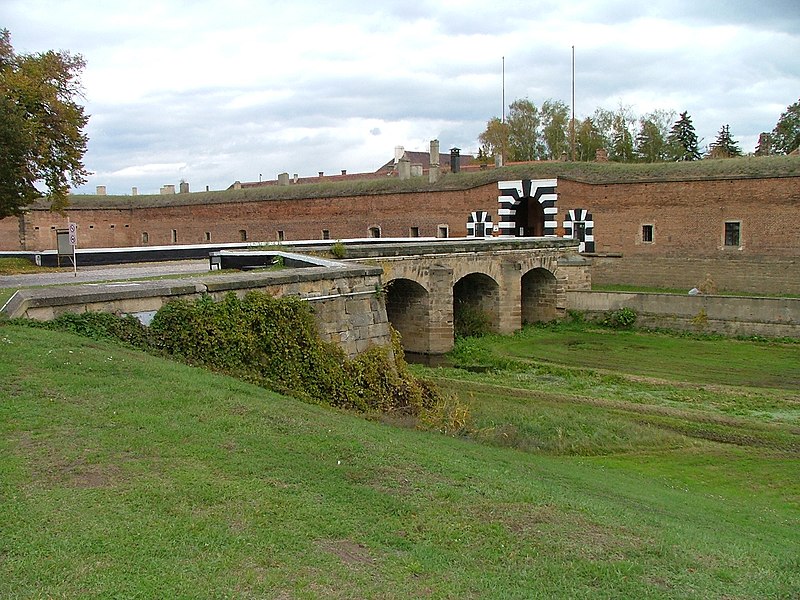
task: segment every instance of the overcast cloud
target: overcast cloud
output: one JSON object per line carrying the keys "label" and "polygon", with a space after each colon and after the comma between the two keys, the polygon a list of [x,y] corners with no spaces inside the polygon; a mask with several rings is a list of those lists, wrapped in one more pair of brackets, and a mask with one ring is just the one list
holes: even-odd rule
{"label": "overcast cloud", "polygon": [[505,103],[528,96],[537,106],[550,97],[571,103],[571,45],[576,48],[576,116],[585,118],[598,107],[630,106],[636,116],[658,109],[689,112],[703,144],[710,143],[725,123],[746,153],[754,150],[759,132],[772,130],[783,109],[800,98],[800,9],[797,0],[554,1],[456,0],[291,2],[229,0],[225,2],[168,0],[119,4],[102,0],[2,0],[0,26],[9,29],[17,53],[62,49],[83,55],[87,63],[82,79],[89,121],[86,166],[94,174],[80,192],[93,193],[96,185],[106,185],[109,193],[157,193],[160,186],[186,180],[194,190],[227,188],[234,180],[274,179],[280,171],[305,176],[326,173],[373,171],[393,157],[395,145],[426,151],[430,139],[439,139],[443,151],[458,145],[464,154],[477,152],[477,138],[490,118],[502,112],[502,60],[505,56]]}

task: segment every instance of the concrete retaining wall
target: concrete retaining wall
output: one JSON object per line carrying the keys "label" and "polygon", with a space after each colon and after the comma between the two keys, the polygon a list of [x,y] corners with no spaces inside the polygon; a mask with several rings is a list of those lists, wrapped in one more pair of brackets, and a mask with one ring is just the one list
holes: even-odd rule
{"label": "concrete retaining wall", "polygon": [[93,284],[20,290],[5,304],[4,311],[10,318],[23,317],[39,320],[50,320],[64,313],[101,312],[136,315],[146,322],[162,306],[175,298],[196,299],[205,293],[220,301],[229,291],[241,296],[252,290],[260,290],[277,297],[292,295],[311,301],[322,339],[339,344],[351,357],[373,345],[386,345],[391,342],[389,325],[383,295],[376,292],[381,290],[381,268],[340,264],[334,267],[318,266],[267,272],[256,272],[216,275],[170,280]]}
{"label": "concrete retaining wall", "polygon": [[627,307],[638,312],[637,325],[703,332],[714,332],[732,335],[756,335],[770,337],[800,337],[800,299],[791,298],[740,297],[708,295],[687,296],[671,294],[656,294],[613,292],[567,291],[567,302],[570,309],[585,312],[590,316],[599,316],[607,312]]}

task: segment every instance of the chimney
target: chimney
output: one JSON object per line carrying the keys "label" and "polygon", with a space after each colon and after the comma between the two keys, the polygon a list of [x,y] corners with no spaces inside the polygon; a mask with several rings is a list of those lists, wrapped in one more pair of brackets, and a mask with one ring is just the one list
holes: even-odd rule
{"label": "chimney", "polygon": [[179,185],[180,194],[189,193],[189,183],[184,181],[181,181]]}
{"label": "chimney", "polygon": [[431,166],[440,164],[440,149],[439,140],[435,139],[430,141],[430,164]]}
{"label": "chimney", "polygon": [[324,176],[324,172],[322,171],[317,172],[319,173],[319,177],[322,178]]}
{"label": "chimney", "polygon": [[397,146],[396,145],[395,150],[394,162],[396,166],[397,164],[403,156],[405,152],[403,146]]}
{"label": "chimney", "polygon": [[137,196],[138,194],[138,188],[136,187],[132,187],[132,196]]}
{"label": "chimney", "polygon": [[430,140],[430,158],[429,181],[432,184],[438,181],[440,174],[440,148],[438,139]]}
{"label": "chimney", "polygon": [[343,176],[347,175],[347,173],[346,169],[342,169],[341,171],[341,175]]}
{"label": "chimney", "polygon": [[300,176],[296,173],[294,174],[293,175],[293,183],[298,183],[299,177]]}
{"label": "chimney", "polygon": [[455,147],[450,150],[450,160],[451,164],[450,167],[451,173],[456,173],[460,172],[460,148]]}
{"label": "chimney", "polygon": [[405,180],[410,179],[411,175],[411,165],[410,161],[406,158],[401,158],[398,163],[398,168],[399,180]]}
{"label": "chimney", "polygon": [[105,196],[106,194],[106,186],[104,185],[100,185],[96,186],[96,195],[101,196]]}
{"label": "chimney", "polygon": [[281,186],[288,186],[290,182],[289,181],[289,176],[288,172],[286,172],[278,174],[278,185]]}

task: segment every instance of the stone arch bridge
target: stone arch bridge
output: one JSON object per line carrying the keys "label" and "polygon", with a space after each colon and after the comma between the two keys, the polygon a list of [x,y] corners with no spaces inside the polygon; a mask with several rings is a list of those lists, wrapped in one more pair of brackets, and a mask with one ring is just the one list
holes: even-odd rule
{"label": "stone arch bridge", "polygon": [[[525,322],[546,321],[561,317],[567,308],[567,291],[590,290],[589,261],[578,254],[578,241],[557,238],[471,239],[467,238],[347,244],[347,261],[331,261],[307,255],[265,251],[220,252],[211,254],[209,274],[185,279],[105,283],[19,290],[0,310],[10,316],[48,320],[66,312],[100,311],[134,315],[145,320],[166,303],[176,298],[195,298],[206,294],[218,300],[228,293],[243,294],[256,288],[277,296],[294,295],[313,303],[322,337],[342,346],[350,356],[371,346],[389,344],[389,323],[402,334],[404,348],[409,352],[440,355],[453,348],[455,328],[471,310],[487,320],[491,330],[506,334],[518,330]],[[279,254],[286,270],[235,272],[229,270],[263,267],[269,264]],[[296,247],[297,252],[320,251],[321,247]],[[226,273],[215,274],[215,269],[229,269]]]}
{"label": "stone arch bridge", "polygon": [[590,290],[590,262],[578,255],[578,241],[552,238],[520,239],[513,240],[497,239],[384,244],[355,249],[347,255],[362,263],[379,264],[383,270],[382,278],[388,321],[400,332],[406,352],[440,354],[452,350],[455,331],[460,323],[476,312],[489,322],[490,329],[499,333],[510,333],[520,329],[524,323],[552,320],[563,316],[567,307],[567,290]]}

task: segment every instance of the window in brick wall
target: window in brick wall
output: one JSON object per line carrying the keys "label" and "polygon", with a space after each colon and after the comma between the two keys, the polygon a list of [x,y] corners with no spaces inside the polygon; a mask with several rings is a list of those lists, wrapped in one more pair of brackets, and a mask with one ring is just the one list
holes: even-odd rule
{"label": "window in brick wall", "polygon": [[419,227],[413,226],[415,227],[410,227],[409,233],[409,237],[420,237],[420,232]]}
{"label": "window in brick wall", "polygon": [[204,239],[206,242],[210,242],[211,240],[211,232],[205,232],[204,235]]}
{"label": "window in brick wall", "polygon": [[373,226],[375,227],[370,227],[368,232],[370,238],[380,238],[381,236],[381,232],[380,227],[377,227]]}
{"label": "window in brick wall", "polygon": [[447,225],[439,225],[437,229],[437,237],[440,238],[448,238],[449,236],[449,226]]}
{"label": "window in brick wall", "polygon": [[285,239],[285,235],[283,230],[277,230],[276,235],[278,241],[284,241]]}
{"label": "window in brick wall", "polygon": [[737,221],[726,221],[724,231],[724,245],[727,247],[739,247],[741,244],[741,222]]}
{"label": "window in brick wall", "polygon": [[241,243],[242,242],[246,242],[247,240],[247,231],[245,230],[239,230],[239,235]]}
{"label": "window in brick wall", "polygon": [[171,230],[171,243],[177,243],[177,230],[173,230],[175,229]]}
{"label": "window in brick wall", "polygon": [[654,226],[651,224],[642,225],[642,242],[647,243],[653,243],[654,239]]}
{"label": "window in brick wall", "polygon": [[329,240],[330,238],[330,231],[327,229],[323,229],[322,232],[322,239],[325,240]]}
{"label": "window in brick wall", "polygon": [[148,244],[149,242],[149,236],[148,232],[142,232],[141,237],[141,243],[144,244]]}

